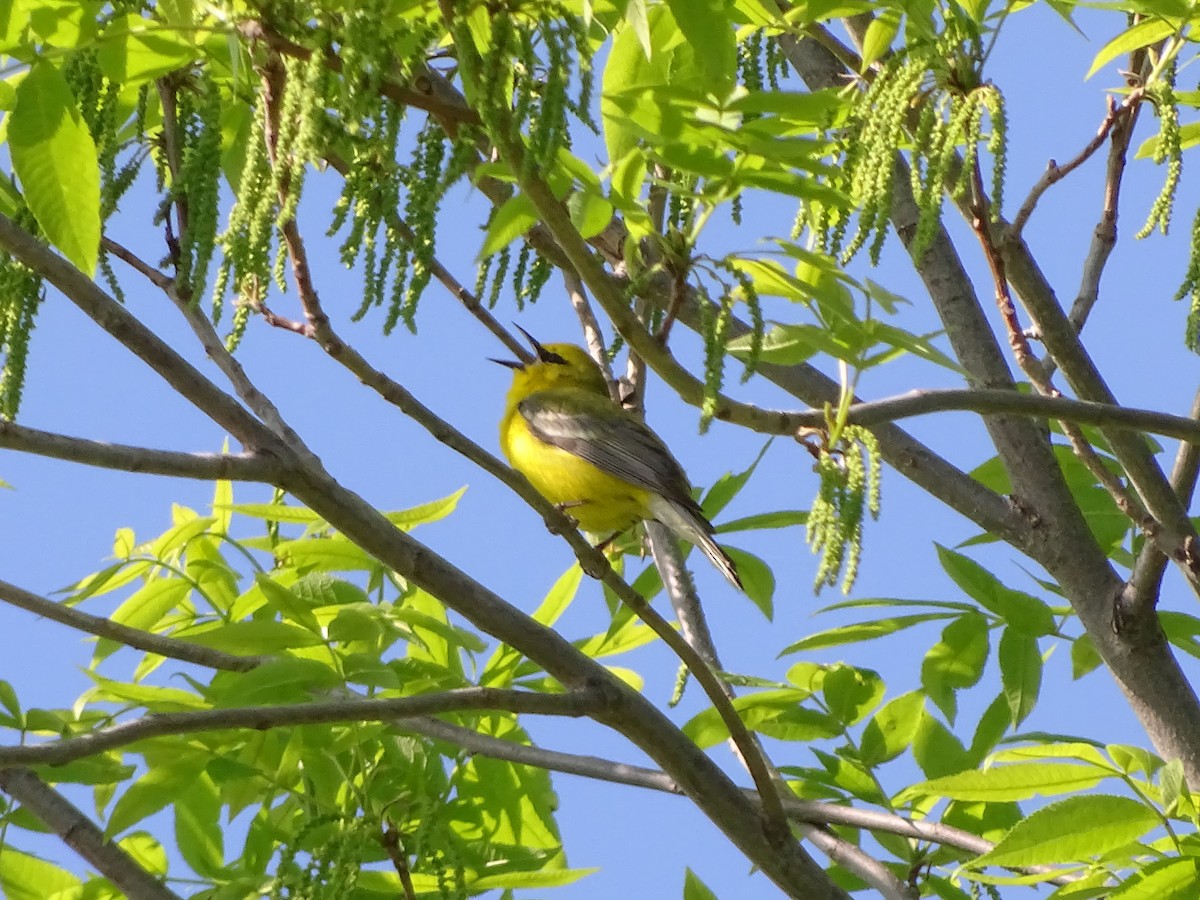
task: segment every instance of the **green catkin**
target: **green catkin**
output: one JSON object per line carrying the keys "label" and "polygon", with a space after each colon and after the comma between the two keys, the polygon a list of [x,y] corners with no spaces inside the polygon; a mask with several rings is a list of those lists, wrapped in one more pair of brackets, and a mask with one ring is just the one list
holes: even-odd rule
{"label": "green catkin", "polygon": [[805,538],[813,551],[821,554],[813,587],[818,593],[823,586],[840,585],[843,593],[849,593],[856,579],[862,552],[865,512],[877,519],[880,507],[881,458],[877,439],[865,427],[845,426],[836,449],[822,448],[814,469],[819,477],[818,493],[810,510]]}
{"label": "green catkin", "polygon": [[1163,80],[1147,91],[1147,96],[1152,99],[1159,121],[1159,134],[1153,157],[1154,162],[1160,165],[1166,162],[1166,175],[1163,186],[1151,206],[1146,222],[1135,237],[1141,239],[1147,237],[1157,228],[1163,235],[1167,235],[1173,211],[1174,202],[1182,170],[1182,143],[1177,99],[1174,92],[1175,76],[1175,67],[1173,63],[1164,73]]}
{"label": "green catkin", "polygon": [[529,263],[532,251],[528,243],[522,242],[517,261],[512,278],[512,291],[517,303],[518,311],[524,311],[526,269]]}
{"label": "green catkin", "polygon": [[568,51],[552,19],[541,18],[541,35],[547,52],[547,64],[535,112],[530,124],[529,147],[523,162],[526,176],[538,168],[546,169],[552,166],[560,149],[568,145],[566,123],[567,80],[570,66]]}
{"label": "green catkin", "polygon": [[738,282],[742,299],[745,303],[751,320],[750,347],[741,379],[741,384],[748,382],[757,369],[762,353],[765,330],[765,325],[760,298],[755,287],[753,279],[746,273],[737,269],[731,269],[731,273]]}
{"label": "green catkin", "polygon": [[705,380],[699,428],[701,435],[707,431],[716,412],[718,397],[723,384],[724,368],[729,327],[731,322],[734,299],[731,291],[724,291],[721,297],[718,311],[712,322],[711,327],[705,330]]}
{"label": "green catkin", "polygon": [[10,421],[16,418],[25,382],[29,345],[36,315],[44,295],[41,277],[5,253],[0,258],[0,361],[0,419]]}
{"label": "green catkin", "polygon": [[1200,208],[1194,216],[1190,239],[1188,266],[1182,283],[1175,296],[1176,301],[1188,297],[1190,301],[1185,330],[1185,345],[1194,352],[1200,352]]}
{"label": "green catkin", "polygon": [[523,128],[528,120],[537,92],[536,74],[538,62],[533,36],[533,30],[528,28],[518,29],[519,49],[516,59],[517,64],[514,74],[514,90],[515,94],[512,119],[513,127],[517,129]]}
{"label": "green catkin", "polygon": [[217,239],[225,252],[212,294],[213,322],[219,322],[226,286],[231,283],[234,291],[244,303],[252,304],[261,300],[271,277],[270,251],[277,198],[266,154],[264,124],[266,112],[264,101],[260,94],[252,122],[236,200],[228,216],[225,232]]}
{"label": "green catkin", "polygon": [[1002,93],[993,85],[989,84],[980,88],[984,107],[987,109],[991,125],[991,131],[987,144],[987,149],[993,159],[991,203],[992,222],[998,222],[1001,215],[1003,203],[1007,164],[1007,112]]}
{"label": "green catkin", "polygon": [[778,37],[771,37],[766,40],[766,69],[767,79],[772,90],[778,91],[782,81],[789,71],[790,64]]}
{"label": "green catkin", "polygon": [[578,92],[575,99],[569,102],[569,108],[586,128],[595,134],[600,134],[600,128],[592,115],[592,103],[594,92],[594,75],[592,64],[594,54],[587,26],[581,16],[571,15],[560,7],[565,17],[565,26],[569,34],[573,48],[573,57],[577,66]]}
{"label": "green catkin", "polygon": [[742,85],[751,92],[762,91],[764,84],[764,73],[763,60],[764,38],[762,30],[756,30],[749,35],[746,40],[739,44],[737,48],[737,62],[739,79]]}
{"label": "green catkin", "polygon": [[495,308],[500,296],[511,259],[511,247],[505,247],[494,255],[496,263],[487,303],[489,309]]}
{"label": "green catkin", "polygon": [[480,261],[477,267],[476,280],[473,293],[478,301],[483,295],[488,285],[491,268],[495,259],[495,254],[491,254]]}
{"label": "green catkin", "polygon": [[[854,96],[854,104],[837,146],[843,186],[858,210],[854,234],[847,239],[849,217],[844,213],[808,205],[796,219],[811,230],[819,247],[846,264],[865,246],[873,264],[877,264],[886,238],[891,210],[895,152],[898,147],[911,146],[910,184],[920,214],[910,253],[923,254],[937,229],[945,192],[959,194],[970,185],[982,141],[991,157],[990,215],[1001,215],[1006,167],[1007,122],[1003,96],[993,84],[981,83],[979,74],[968,68],[979,53],[978,35],[962,35],[952,29],[936,42],[910,44],[905,53],[886,58],[868,89]],[[961,146],[965,164],[951,178],[951,170]],[[985,114],[991,125],[988,135],[982,133]],[[911,124],[911,141],[904,137]]]}
{"label": "green catkin", "polygon": [[435,253],[435,233],[437,221],[437,210],[441,197],[439,189],[447,139],[440,127],[430,118],[419,135],[412,163],[406,170],[408,176],[405,182],[407,189],[404,217],[413,235],[408,244],[408,276],[401,303],[391,308],[384,326],[384,333],[389,334],[397,321],[402,320],[410,331],[415,332],[415,316],[419,299],[431,279]]}
{"label": "green catkin", "polygon": [[184,286],[190,298],[198,299],[205,292],[209,268],[217,243],[221,138],[220,110],[221,104],[218,87],[205,73],[178,93],[187,100],[179,104],[180,172],[178,183],[172,186],[172,197],[184,198],[188,214],[186,230],[180,236],[176,275],[178,283]]}
{"label": "green catkin", "polygon": [[535,252],[533,261],[529,269],[529,273],[525,280],[525,302],[531,304],[536,302],[540,297],[543,289],[547,283],[553,270],[551,264],[542,256]]}

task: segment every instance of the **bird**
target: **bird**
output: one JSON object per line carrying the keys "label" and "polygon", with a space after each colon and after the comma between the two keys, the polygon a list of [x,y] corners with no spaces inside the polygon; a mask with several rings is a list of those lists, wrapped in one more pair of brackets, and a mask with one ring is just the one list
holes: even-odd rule
{"label": "bird", "polygon": [[491,360],[514,370],[500,427],[500,446],[513,468],[522,473],[542,496],[568,514],[587,532],[615,536],[643,520],[658,521],[678,536],[697,546],[736,589],[745,591],[735,563],[714,539],[714,528],[692,495],[690,483],[683,469],[662,440],[644,422],[611,399],[603,370],[582,347],[567,343],[541,344],[521,328],[537,355],[530,361]]}

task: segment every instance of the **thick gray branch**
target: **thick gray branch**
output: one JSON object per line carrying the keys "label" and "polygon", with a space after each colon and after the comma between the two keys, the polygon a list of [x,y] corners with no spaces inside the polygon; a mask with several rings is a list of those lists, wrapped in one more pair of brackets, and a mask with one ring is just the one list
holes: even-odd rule
{"label": "thick gray branch", "polygon": [[0,788],[108,879],[130,900],[181,900],[181,898],[144,869],[122,848],[106,839],[100,829],[76,807],[27,768],[0,768]]}

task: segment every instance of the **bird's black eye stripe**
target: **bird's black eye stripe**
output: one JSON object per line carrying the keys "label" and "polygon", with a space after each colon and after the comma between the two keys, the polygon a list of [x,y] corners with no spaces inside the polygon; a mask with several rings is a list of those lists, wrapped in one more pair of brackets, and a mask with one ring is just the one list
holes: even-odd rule
{"label": "bird's black eye stripe", "polygon": [[561,356],[555,353],[543,349],[539,355],[541,361],[546,363],[567,365],[567,360]]}

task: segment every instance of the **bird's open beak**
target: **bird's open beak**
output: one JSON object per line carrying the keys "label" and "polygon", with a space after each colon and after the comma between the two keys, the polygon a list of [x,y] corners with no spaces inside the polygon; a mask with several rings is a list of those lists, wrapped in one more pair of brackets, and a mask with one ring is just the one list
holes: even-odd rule
{"label": "bird's open beak", "polygon": [[554,354],[548,352],[531,334],[514,321],[513,326],[518,329],[530,344],[534,351],[534,355],[520,361],[505,360],[489,358],[492,362],[518,371],[523,370],[526,365],[536,359],[544,362],[557,361]]}
{"label": "bird's open beak", "polygon": [[514,326],[518,329],[530,344],[535,352],[538,360],[545,362],[549,361],[548,357],[553,355],[548,353],[545,349],[531,334],[518,324],[514,322]]}

